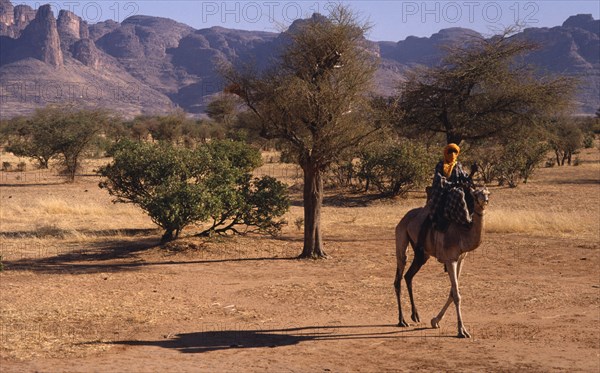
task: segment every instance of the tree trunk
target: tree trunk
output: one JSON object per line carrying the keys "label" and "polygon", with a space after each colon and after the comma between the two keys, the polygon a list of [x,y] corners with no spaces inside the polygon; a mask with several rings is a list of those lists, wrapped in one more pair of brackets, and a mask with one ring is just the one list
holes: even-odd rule
{"label": "tree trunk", "polygon": [[310,258],[315,259],[328,257],[323,248],[323,244],[321,230],[321,214],[323,198],[323,183],[321,170],[315,164],[307,164],[302,166],[304,173],[304,191],[303,195],[304,203],[304,248],[300,258]]}
{"label": "tree trunk", "polygon": [[447,144],[453,143],[459,145],[461,145],[460,144],[462,140],[462,136],[459,134],[454,133],[450,131],[449,130],[446,134],[447,140]]}
{"label": "tree trunk", "polygon": [[77,163],[77,158],[66,154],[63,154],[64,158],[64,162],[65,172],[67,178],[67,182],[69,183],[73,183],[75,179],[75,175],[77,170],[78,162]]}
{"label": "tree trunk", "polygon": [[49,168],[48,165],[50,157],[43,156],[39,156],[37,159],[39,164],[39,169],[47,169]]}
{"label": "tree trunk", "polygon": [[174,240],[174,234],[172,229],[166,229],[165,232],[161,238],[161,243],[165,243]]}
{"label": "tree trunk", "polygon": [[453,126],[449,118],[446,110],[441,114],[439,118],[442,122],[446,133],[447,144],[453,143],[459,145],[462,140],[462,135],[454,130]]}

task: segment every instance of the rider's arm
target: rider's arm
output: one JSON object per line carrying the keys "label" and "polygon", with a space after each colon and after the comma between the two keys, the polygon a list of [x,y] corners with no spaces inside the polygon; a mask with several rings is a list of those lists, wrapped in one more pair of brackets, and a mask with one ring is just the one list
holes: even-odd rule
{"label": "rider's arm", "polygon": [[472,174],[469,174],[465,171],[460,163],[458,163],[457,166],[457,171],[458,175],[459,183],[470,185],[473,183],[472,179],[472,175],[475,172],[472,172]]}

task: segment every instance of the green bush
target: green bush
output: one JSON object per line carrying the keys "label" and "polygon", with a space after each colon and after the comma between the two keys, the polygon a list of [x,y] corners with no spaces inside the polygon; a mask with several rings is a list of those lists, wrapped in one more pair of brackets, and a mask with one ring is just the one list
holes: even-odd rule
{"label": "green bush", "polygon": [[593,133],[587,133],[584,135],[583,144],[584,148],[589,149],[593,147],[594,145],[594,141],[595,137]]}
{"label": "green bush", "polygon": [[505,145],[497,165],[499,184],[502,185],[506,182],[510,188],[516,187],[521,179],[525,184],[541,163],[546,160],[546,156],[550,148],[548,144],[544,142],[540,142],[533,139],[520,139],[522,140],[512,142]]}
{"label": "green bush", "polygon": [[241,142],[229,141],[213,141],[195,151],[205,153],[211,161],[211,170],[210,177],[206,178],[205,184],[211,192],[212,196],[209,207],[212,226],[199,235],[208,235],[214,233],[224,233],[229,231],[239,233],[236,227],[241,225],[245,227],[246,231],[257,231],[262,233],[277,234],[286,222],[278,219],[288,211],[290,203],[287,194],[287,187],[282,183],[271,177],[266,176],[259,179],[252,179],[251,172],[256,168],[262,165],[262,159],[259,151]]}
{"label": "green bush", "polygon": [[339,187],[345,188],[352,187],[355,174],[355,167],[351,161],[340,161],[331,165],[328,176],[326,180],[326,185],[333,187]]}
{"label": "green bush", "polygon": [[179,149],[165,144],[159,145],[121,141],[116,146],[111,152],[114,158],[112,163],[100,168],[99,174],[108,179],[102,181],[99,186],[108,190],[111,195],[116,197],[115,202],[132,203],[139,206],[151,217],[152,221],[165,230],[163,237],[165,241],[175,238],[184,227],[196,221],[207,219],[209,215],[203,203],[208,197],[209,193],[202,184],[187,182],[194,179],[201,180],[207,172],[207,160],[200,159],[187,149]]}
{"label": "green bush", "polygon": [[199,234],[204,235],[229,232],[239,233],[237,226],[253,227],[262,232],[276,233],[285,222],[277,219],[287,212],[289,202],[285,185],[267,178],[251,180],[251,171],[260,165],[261,160],[260,153],[244,144],[228,141],[213,141],[194,150],[176,147],[168,143],[154,144],[120,141],[112,152],[114,156],[113,162],[98,171],[105,179],[100,184],[100,188],[106,188],[110,194],[116,197],[115,202],[135,203],[146,212],[156,224],[165,230],[162,241],[167,241],[178,237],[182,229],[194,223],[209,222],[211,226]]}
{"label": "green bush", "polygon": [[272,177],[266,176],[259,179],[254,179],[249,188],[244,188],[244,203],[238,214],[241,222],[248,227],[254,227],[260,232],[268,233],[272,235],[278,234],[286,221],[275,219],[285,214],[289,210],[290,202],[287,196],[287,186]]}
{"label": "green bush", "polygon": [[368,191],[372,184],[381,194],[392,196],[404,196],[410,189],[422,184],[430,178],[433,168],[434,160],[424,147],[407,141],[395,143],[377,147],[363,153],[360,158],[359,169],[357,175],[360,181],[365,184],[365,191]]}
{"label": "green bush", "polygon": [[478,174],[482,179],[484,183],[489,184],[498,179],[500,175],[499,165],[501,162],[503,154],[503,147],[495,144],[491,142],[486,142],[473,147],[469,152],[469,159],[473,162],[477,162],[478,168]]}

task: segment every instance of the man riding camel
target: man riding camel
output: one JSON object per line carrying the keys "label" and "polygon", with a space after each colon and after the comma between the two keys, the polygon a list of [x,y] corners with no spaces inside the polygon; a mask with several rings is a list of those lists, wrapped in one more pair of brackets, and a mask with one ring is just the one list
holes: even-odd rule
{"label": "man riding camel", "polygon": [[472,219],[466,201],[464,187],[472,185],[472,176],[477,170],[477,165],[473,164],[470,175],[463,170],[461,163],[457,161],[461,149],[458,145],[451,143],[444,148],[443,160],[438,163],[435,168],[435,172],[427,205],[429,212],[429,216],[424,222],[420,230],[417,242],[417,248],[422,248],[423,242],[430,227],[443,232],[446,230],[450,222],[453,221],[466,227],[470,228],[472,224]]}

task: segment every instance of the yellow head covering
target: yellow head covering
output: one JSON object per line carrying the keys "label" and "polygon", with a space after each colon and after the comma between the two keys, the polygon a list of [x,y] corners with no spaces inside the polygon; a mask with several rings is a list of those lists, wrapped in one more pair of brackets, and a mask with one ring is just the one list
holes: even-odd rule
{"label": "yellow head covering", "polygon": [[443,164],[444,172],[444,176],[447,177],[451,176],[452,171],[455,166],[457,162],[457,158],[460,152],[460,147],[453,143],[447,145],[444,149],[444,166]]}

